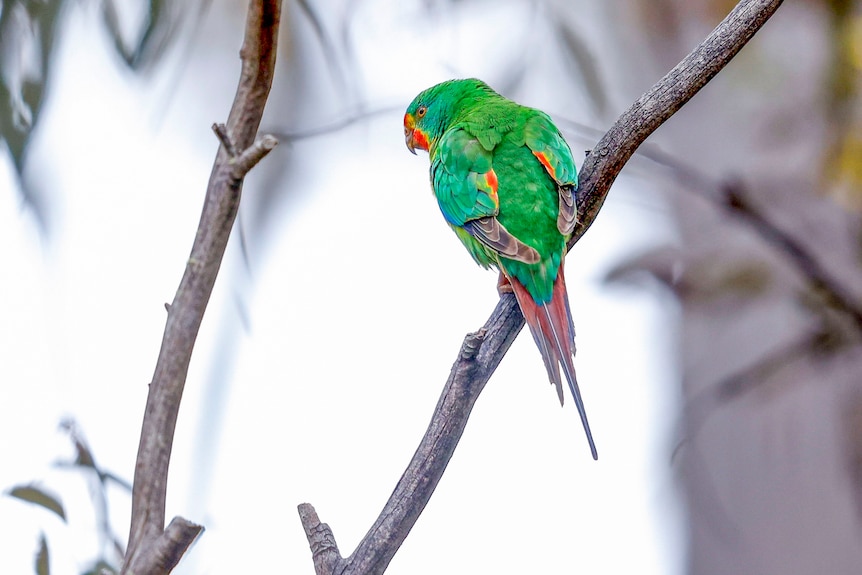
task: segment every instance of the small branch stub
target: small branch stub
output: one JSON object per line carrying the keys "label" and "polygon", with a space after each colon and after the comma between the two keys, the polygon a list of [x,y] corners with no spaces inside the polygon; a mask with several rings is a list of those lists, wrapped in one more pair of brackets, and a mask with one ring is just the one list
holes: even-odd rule
{"label": "small branch stub", "polygon": [[274,136],[269,135],[266,135],[256,140],[253,145],[246,149],[237,157],[233,160],[234,170],[234,177],[238,179],[244,178],[247,173],[262,159],[277,146],[278,142]]}
{"label": "small branch stub", "polygon": [[227,128],[224,123],[215,123],[211,126],[213,130],[220,142],[224,147],[227,153],[230,158],[235,158],[238,154],[235,146],[228,133]]}
{"label": "small branch stub", "polygon": [[203,526],[194,523],[178,516],[173,519],[165,530],[157,545],[159,548],[164,559],[165,572],[168,573],[177,565],[183,555],[197,538],[204,530]]}
{"label": "small branch stub", "polygon": [[338,563],[343,561],[333,534],[328,524],[321,523],[314,507],[308,503],[298,505],[298,511],[312,554],[316,575],[332,575]]}
{"label": "small branch stub", "polygon": [[253,144],[241,152],[238,151],[225,125],[220,123],[216,123],[211,127],[227,153],[233,170],[231,175],[234,181],[241,181],[257,163],[278,145],[278,141],[274,136],[267,134],[255,140]]}
{"label": "small branch stub", "polygon": [[486,332],[487,331],[483,328],[476,332],[470,333],[466,336],[462,345],[460,356],[463,360],[468,360],[474,358],[482,344]]}

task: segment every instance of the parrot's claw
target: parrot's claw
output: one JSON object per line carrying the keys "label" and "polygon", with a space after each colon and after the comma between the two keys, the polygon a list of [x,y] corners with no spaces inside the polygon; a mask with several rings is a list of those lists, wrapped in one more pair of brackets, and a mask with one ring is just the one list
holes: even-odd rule
{"label": "parrot's claw", "polygon": [[505,294],[515,293],[509,279],[506,275],[501,272],[499,276],[497,287],[498,294],[501,296]]}

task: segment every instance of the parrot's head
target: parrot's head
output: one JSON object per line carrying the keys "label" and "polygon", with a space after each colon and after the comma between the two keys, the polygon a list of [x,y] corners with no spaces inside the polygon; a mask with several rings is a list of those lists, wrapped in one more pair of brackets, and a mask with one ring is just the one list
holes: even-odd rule
{"label": "parrot's head", "polygon": [[468,108],[477,104],[482,98],[495,92],[479,79],[466,79],[464,80],[451,80],[436,85],[421,92],[409,105],[404,116],[404,127],[405,141],[408,148],[414,155],[416,148],[427,151],[435,146],[437,142],[450,125],[459,120],[463,112]]}

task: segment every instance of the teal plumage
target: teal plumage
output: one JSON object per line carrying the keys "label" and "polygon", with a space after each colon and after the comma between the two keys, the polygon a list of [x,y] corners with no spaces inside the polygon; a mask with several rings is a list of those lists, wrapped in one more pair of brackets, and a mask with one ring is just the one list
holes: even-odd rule
{"label": "teal plumage", "polygon": [[421,149],[429,151],[432,189],[444,218],[478,264],[484,267],[495,267],[501,271],[501,292],[511,285],[562,404],[563,400],[561,367],[576,403],[594,459],[597,455],[574,371],[574,332],[563,273],[566,244],[574,229],[576,212],[574,194],[577,187],[577,173],[569,146],[546,113],[518,104],[499,95],[479,79],[443,82],[420,93],[408,107],[404,118],[405,140],[410,150]]}

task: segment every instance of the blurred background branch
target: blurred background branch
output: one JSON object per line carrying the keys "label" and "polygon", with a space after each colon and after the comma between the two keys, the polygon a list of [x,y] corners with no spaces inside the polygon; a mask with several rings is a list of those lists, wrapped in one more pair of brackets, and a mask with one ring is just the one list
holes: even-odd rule
{"label": "blurred background branch", "polygon": [[[0,141],[5,147],[13,162],[23,203],[32,213],[43,233],[50,232],[47,199],[26,175],[28,148],[40,120],[45,97],[48,93],[52,76],[55,45],[59,43],[68,4],[67,0],[3,0],[0,10]],[[168,47],[177,39],[183,20],[182,7],[189,5],[184,2],[166,2],[162,0],[143,0],[142,12],[143,16],[137,25],[124,26],[116,0],[101,0],[99,4],[105,27],[117,53],[131,70],[142,70],[161,59]],[[124,4],[123,11],[129,11],[129,6]]]}

